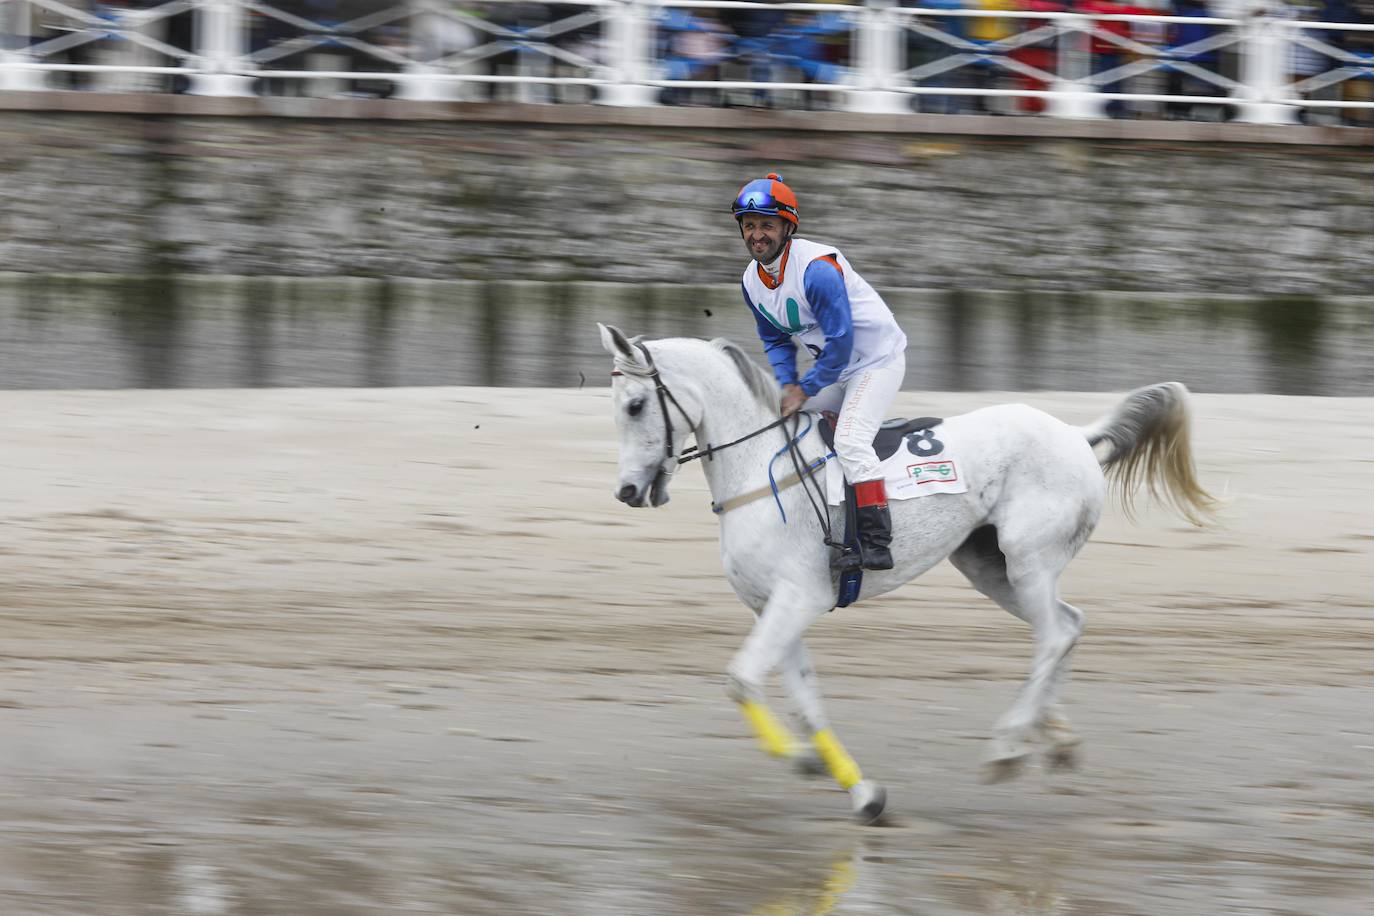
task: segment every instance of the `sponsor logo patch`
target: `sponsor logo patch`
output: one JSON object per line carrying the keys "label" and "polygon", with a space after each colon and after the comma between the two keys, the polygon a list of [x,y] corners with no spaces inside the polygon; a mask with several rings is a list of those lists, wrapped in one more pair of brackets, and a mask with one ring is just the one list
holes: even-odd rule
{"label": "sponsor logo patch", "polygon": [[951,460],[943,460],[917,463],[907,466],[907,473],[917,484],[936,483],[947,483],[959,480],[956,464]]}

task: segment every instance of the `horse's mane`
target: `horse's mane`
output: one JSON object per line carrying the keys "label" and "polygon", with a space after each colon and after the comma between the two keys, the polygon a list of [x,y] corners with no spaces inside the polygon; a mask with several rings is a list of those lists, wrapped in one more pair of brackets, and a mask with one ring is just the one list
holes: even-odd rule
{"label": "horse's mane", "polygon": [[[717,338],[707,341],[697,338],[665,338],[655,343],[703,345],[723,355],[731,362],[750,392],[760,405],[774,412],[778,409],[779,393],[772,374],[757,363],[738,345],[725,338]],[[614,360],[614,367],[623,373],[646,378],[651,370],[618,354]],[[638,336],[628,340],[633,345],[639,345],[644,337]]]}
{"label": "horse's mane", "polygon": [[715,338],[709,342],[711,347],[727,356],[733,363],[750,390],[762,406],[774,411],[778,409],[779,395],[776,383],[772,374],[758,364],[738,345],[724,338]]}

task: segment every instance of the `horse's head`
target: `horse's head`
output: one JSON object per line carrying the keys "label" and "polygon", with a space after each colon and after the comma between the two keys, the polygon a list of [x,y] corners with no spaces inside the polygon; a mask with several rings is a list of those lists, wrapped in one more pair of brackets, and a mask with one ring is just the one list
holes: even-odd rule
{"label": "horse's head", "polygon": [[616,498],[632,507],[661,506],[669,500],[668,486],[693,423],[685,411],[692,408],[685,398],[688,386],[675,385],[671,391],[667,388],[647,347],[628,338],[617,328],[599,324],[603,347],[614,357],[612,392],[616,423],[620,436],[620,456]]}

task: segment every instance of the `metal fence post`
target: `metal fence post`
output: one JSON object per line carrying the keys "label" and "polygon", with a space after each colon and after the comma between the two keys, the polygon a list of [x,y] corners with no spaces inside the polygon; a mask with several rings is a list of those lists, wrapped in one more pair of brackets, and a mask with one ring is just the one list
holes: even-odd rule
{"label": "metal fence post", "polygon": [[597,103],[618,106],[656,106],[657,89],[642,83],[649,70],[650,24],[645,4],[637,0],[621,0],[619,8],[608,21],[610,36],[608,54],[608,70],[616,82],[598,87]]}
{"label": "metal fence post", "polygon": [[1095,91],[1089,80],[1091,65],[1091,30],[1094,22],[1086,17],[1074,16],[1057,20],[1058,36],[1058,78],[1051,86],[1052,90],[1065,95],[1048,98],[1045,112],[1048,116],[1069,119],[1101,118],[1105,116],[1105,101]]}
{"label": "metal fence post", "polygon": [[1296,110],[1277,102],[1282,96],[1287,61],[1290,50],[1288,36],[1267,15],[1252,15],[1241,20],[1241,86],[1234,91],[1233,97],[1240,100],[1238,120],[1245,123],[1266,124],[1291,124],[1297,121]]}
{"label": "metal fence post", "polygon": [[200,71],[191,75],[189,94],[228,97],[253,96],[253,78],[232,72],[241,69],[247,64],[243,59],[248,45],[248,20],[243,14],[241,0],[202,0],[197,7],[197,31],[199,38],[195,59]]}
{"label": "metal fence post", "polygon": [[23,67],[31,60],[27,48],[32,36],[32,10],[27,0],[12,0],[8,3],[0,6],[0,90],[23,91],[40,91],[46,88],[46,78],[42,71]]}
{"label": "metal fence post", "polygon": [[867,0],[865,6],[856,11],[859,17],[857,41],[857,85],[847,93],[846,111],[880,114],[910,114],[912,109],[905,94],[889,91],[899,70],[905,30],[889,11],[893,0]]}

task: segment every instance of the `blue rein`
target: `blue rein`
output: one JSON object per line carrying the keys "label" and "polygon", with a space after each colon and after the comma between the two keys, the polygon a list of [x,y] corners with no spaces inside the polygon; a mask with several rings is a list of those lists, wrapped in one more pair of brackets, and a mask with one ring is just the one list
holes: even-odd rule
{"label": "blue rein", "polygon": [[[780,500],[780,492],[773,473],[773,465],[776,460],[790,450],[798,446],[799,442],[810,432],[814,423],[811,412],[804,413],[807,423],[806,429],[800,432],[773,455],[768,466],[768,475],[770,487],[784,524],[787,524],[787,518]],[[836,456],[833,450],[807,465],[804,470],[805,474],[810,475],[823,466],[826,462]]]}

